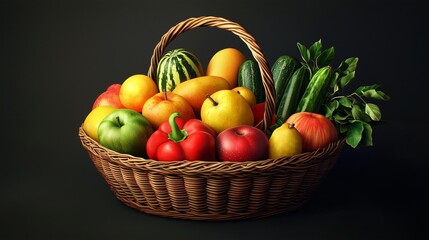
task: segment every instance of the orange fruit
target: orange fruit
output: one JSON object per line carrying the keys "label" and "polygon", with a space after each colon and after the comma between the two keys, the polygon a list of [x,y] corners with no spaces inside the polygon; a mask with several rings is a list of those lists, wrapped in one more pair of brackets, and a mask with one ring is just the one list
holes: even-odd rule
{"label": "orange fruit", "polygon": [[142,112],[142,107],[143,109],[144,104],[149,98],[158,93],[158,89],[156,84],[154,80],[145,75],[141,74],[136,74],[129,77],[123,82],[119,93],[120,101],[126,108],[134,110],[138,112]]}
{"label": "orange fruit", "polygon": [[215,53],[210,60],[207,66],[206,75],[211,76],[217,76],[222,77],[227,80],[230,84],[231,88],[237,87],[237,80],[239,69],[241,65],[246,59],[242,52],[240,50],[233,48],[224,48]]}
{"label": "orange fruit", "polygon": [[239,86],[232,89],[242,96],[248,102],[250,106],[252,106],[256,104],[256,97],[252,90],[251,90],[248,88],[243,86]]}
{"label": "orange fruit", "polygon": [[98,127],[100,123],[105,117],[116,109],[118,109],[116,107],[108,106],[99,106],[95,108],[91,110],[91,111],[86,117],[83,123],[82,127],[88,136],[97,141],[98,141]]}

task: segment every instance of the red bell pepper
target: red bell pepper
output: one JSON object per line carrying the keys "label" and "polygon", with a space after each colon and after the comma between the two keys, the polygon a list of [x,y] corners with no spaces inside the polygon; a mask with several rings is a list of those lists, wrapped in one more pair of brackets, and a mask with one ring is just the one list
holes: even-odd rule
{"label": "red bell pepper", "polygon": [[[254,116],[254,125],[256,126],[259,122],[263,120],[265,111],[265,102],[261,102],[256,104],[255,104],[251,106],[252,111]],[[272,121],[271,125],[272,124],[275,124],[277,118],[276,114],[273,114]]]}
{"label": "red bell pepper", "polygon": [[148,157],[155,160],[166,161],[174,161],[187,160],[191,161],[198,160],[215,160],[215,142],[216,134],[214,130],[198,119],[191,119],[186,121],[178,116],[180,115],[176,112],[170,116],[168,121],[163,122],[155,132],[149,138],[146,146]]}

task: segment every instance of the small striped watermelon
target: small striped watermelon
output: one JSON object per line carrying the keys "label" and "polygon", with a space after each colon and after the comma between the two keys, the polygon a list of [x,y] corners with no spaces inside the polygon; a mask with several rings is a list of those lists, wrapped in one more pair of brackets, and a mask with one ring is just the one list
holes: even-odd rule
{"label": "small striped watermelon", "polygon": [[161,92],[165,90],[167,91],[171,91],[180,83],[190,79],[198,77],[203,76],[203,68],[201,63],[199,59],[194,54],[183,48],[179,48],[170,51],[165,54],[160,60],[157,69],[157,78],[159,91]]}

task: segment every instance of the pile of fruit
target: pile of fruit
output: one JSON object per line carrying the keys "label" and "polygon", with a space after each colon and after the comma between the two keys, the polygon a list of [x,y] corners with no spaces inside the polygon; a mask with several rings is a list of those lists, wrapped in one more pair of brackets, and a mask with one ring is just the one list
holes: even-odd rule
{"label": "pile of fruit", "polygon": [[302,62],[291,56],[285,55],[279,56],[272,66],[275,94],[276,112],[273,117],[272,125],[264,132],[255,126],[263,119],[265,108],[265,93],[258,64],[254,59],[246,59],[243,53],[234,48],[221,49],[212,56],[205,70],[197,56],[188,50],[180,48],[169,51],[161,58],[157,67],[156,81],[143,74],[132,75],[122,82],[113,84],[97,97],[82,126],[87,135],[103,146],[117,152],[162,161],[198,160],[211,161],[250,161],[293,156],[300,153],[317,150],[341,138],[353,147],[363,144],[367,146],[372,145],[372,125],[380,121],[381,113],[378,106],[365,100],[369,98],[380,100],[389,100],[388,96],[380,90],[380,84],[360,87],[350,94],[345,94],[345,88],[354,77],[358,58],[348,58],[335,69],[330,65],[334,57],[334,48],[323,49],[320,39],[308,48],[301,44],[297,43]]}

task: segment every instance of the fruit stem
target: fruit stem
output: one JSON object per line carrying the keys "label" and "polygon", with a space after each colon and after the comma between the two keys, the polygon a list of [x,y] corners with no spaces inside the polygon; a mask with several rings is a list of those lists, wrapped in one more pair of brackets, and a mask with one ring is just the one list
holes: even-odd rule
{"label": "fruit stem", "polygon": [[219,105],[218,104],[209,94],[206,94],[206,98],[210,100],[213,104],[215,106]]}
{"label": "fruit stem", "polygon": [[290,129],[294,128],[295,124],[293,123],[288,123],[288,128]]}
{"label": "fruit stem", "polygon": [[121,127],[122,126],[120,121],[120,117],[118,116],[116,116],[117,123],[118,127]]}
{"label": "fruit stem", "polygon": [[175,121],[176,118],[179,117],[179,113],[177,112],[175,112],[171,114],[168,121],[172,131],[171,132],[168,136],[169,139],[175,142],[180,142],[184,140],[185,140],[188,135],[187,131],[184,129],[180,129]]}

